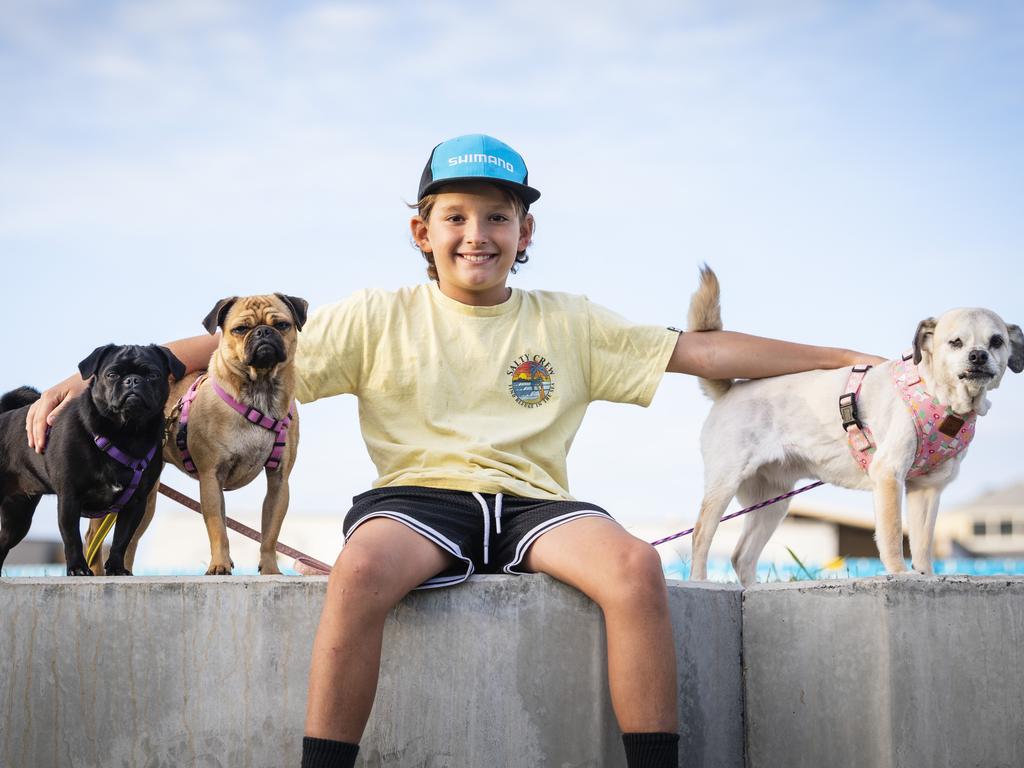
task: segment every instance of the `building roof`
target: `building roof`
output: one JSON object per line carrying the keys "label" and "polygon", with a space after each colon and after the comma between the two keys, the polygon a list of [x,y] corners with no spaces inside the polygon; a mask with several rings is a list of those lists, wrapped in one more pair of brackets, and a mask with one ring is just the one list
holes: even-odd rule
{"label": "building roof", "polygon": [[1012,485],[986,492],[972,500],[956,506],[954,511],[965,514],[984,514],[998,509],[1015,508],[1024,511],[1024,481]]}
{"label": "building roof", "polygon": [[873,530],[875,526],[873,519],[844,513],[809,507],[792,507],[789,512],[789,517],[817,520],[863,530]]}

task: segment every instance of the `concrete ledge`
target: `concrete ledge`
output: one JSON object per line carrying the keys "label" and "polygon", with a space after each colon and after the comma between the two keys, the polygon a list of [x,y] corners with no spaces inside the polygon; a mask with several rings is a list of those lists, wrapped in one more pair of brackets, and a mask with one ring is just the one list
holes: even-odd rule
{"label": "concrete ledge", "polygon": [[1024,579],[1017,577],[882,577],[857,581],[801,583],[759,586],[743,593],[743,646],[749,768],[771,767],[870,766],[874,768],[934,768],[938,766],[1006,767],[1024,765]]}
{"label": "concrete ledge", "polygon": [[[0,656],[8,665],[0,686],[0,765],[39,768],[146,767],[253,768],[298,765],[310,650],[324,592],[325,578],[0,579]],[[379,693],[361,752],[362,765],[433,768],[623,766],[621,743],[608,698],[603,625],[598,609],[578,592],[545,577],[484,576],[458,588],[413,593],[396,608],[387,623]],[[740,665],[740,591],[736,587],[671,583],[669,593],[679,664],[682,766],[743,766],[743,725]]]}

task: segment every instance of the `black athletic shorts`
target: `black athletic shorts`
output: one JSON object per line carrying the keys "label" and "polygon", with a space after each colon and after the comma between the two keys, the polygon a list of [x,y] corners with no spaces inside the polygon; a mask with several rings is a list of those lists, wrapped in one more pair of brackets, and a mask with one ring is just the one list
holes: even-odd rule
{"label": "black athletic shorts", "polygon": [[353,497],[353,506],[345,517],[344,532],[346,541],[361,524],[372,518],[385,517],[402,523],[453,555],[459,562],[421,585],[419,589],[454,585],[463,582],[474,573],[527,573],[520,567],[528,549],[539,536],[571,520],[594,516],[612,518],[605,510],[595,505],[576,501],[542,500],[503,495],[447,490],[416,486],[395,486],[375,489]]}

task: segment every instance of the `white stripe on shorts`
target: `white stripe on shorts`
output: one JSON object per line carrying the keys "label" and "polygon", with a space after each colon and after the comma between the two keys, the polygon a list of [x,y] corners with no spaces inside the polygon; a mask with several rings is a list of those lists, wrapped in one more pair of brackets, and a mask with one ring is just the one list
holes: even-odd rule
{"label": "white stripe on shorts", "polygon": [[354,523],[345,536],[346,542],[359,526],[371,518],[382,517],[392,519],[403,524],[434,543],[438,546],[466,564],[467,569],[465,574],[433,576],[414,590],[451,586],[464,582],[472,575],[474,568],[471,559],[463,555],[459,546],[442,534],[412,517],[399,512],[378,510],[361,517]]}
{"label": "white stripe on shorts", "polygon": [[519,565],[524,558],[529,547],[539,536],[570,521],[586,517],[599,517],[610,520],[614,520],[608,513],[592,510],[577,510],[545,521],[532,529],[520,539],[516,549],[515,558],[504,567],[504,571],[511,574],[524,574],[529,572],[518,570],[514,570],[515,566]]}

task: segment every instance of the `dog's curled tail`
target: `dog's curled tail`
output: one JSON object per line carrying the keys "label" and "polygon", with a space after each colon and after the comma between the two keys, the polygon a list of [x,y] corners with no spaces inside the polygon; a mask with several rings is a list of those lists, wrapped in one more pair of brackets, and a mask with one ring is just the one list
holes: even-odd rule
{"label": "dog's curled tail", "polygon": [[[705,264],[700,268],[700,284],[691,298],[688,313],[688,331],[704,331],[721,330],[723,326],[720,303],[720,288],[718,278],[712,269]],[[717,400],[731,388],[733,382],[729,379],[719,380],[700,378],[699,385],[706,396],[713,400]]]}
{"label": "dog's curled tail", "polygon": [[0,396],[0,413],[6,412],[12,410],[31,404],[40,398],[40,393],[32,387],[22,386]]}

